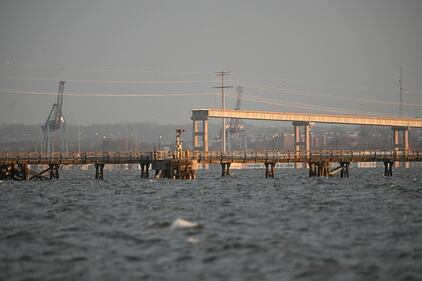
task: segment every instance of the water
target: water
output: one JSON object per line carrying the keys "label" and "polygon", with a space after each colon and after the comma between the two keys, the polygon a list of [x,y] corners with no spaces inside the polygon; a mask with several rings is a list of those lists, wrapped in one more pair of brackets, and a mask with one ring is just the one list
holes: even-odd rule
{"label": "water", "polygon": [[[276,179],[265,179],[263,170],[237,170],[229,177],[221,178],[219,170],[212,171],[193,181],[141,179],[135,171],[105,172],[104,182],[92,179],[93,172],[62,171],[60,181],[28,182],[0,182],[0,280],[422,280],[422,178],[420,169],[396,169],[392,178],[384,177],[382,169],[353,169],[350,179],[332,178],[308,178],[306,170],[276,170]],[[170,226],[178,217],[201,224],[202,228],[173,230]]]}

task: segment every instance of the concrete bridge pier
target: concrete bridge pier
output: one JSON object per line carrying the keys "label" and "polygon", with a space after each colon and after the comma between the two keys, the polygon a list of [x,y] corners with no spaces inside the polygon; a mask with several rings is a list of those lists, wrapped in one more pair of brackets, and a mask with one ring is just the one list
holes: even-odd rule
{"label": "concrete bridge pier", "polygon": [[[394,149],[395,155],[395,157],[399,157],[397,155],[399,150],[403,150],[404,154],[403,157],[407,157],[409,150],[409,128],[407,127],[396,126],[392,127],[393,135],[393,142],[392,144]],[[395,166],[396,168],[400,167],[400,163],[399,161],[395,161]],[[406,168],[410,168],[410,164],[409,162],[405,162],[404,164]],[[400,134],[401,136],[402,141],[400,141]]]}
{"label": "concrete bridge pier", "polygon": [[[307,159],[310,159],[311,146],[310,143],[310,123],[305,121],[296,121],[291,124],[294,126],[294,138],[295,154],[295,158],[299,160],[301,153],[301,148],[303,148],[306,152]],[[301,168],[303,164],[296,162],[295,163],[295,167],[297,168]],[[301,128],[302,126],[304,129],[304,141],[302,141]]]}
{"label": "concrete bridge pier", "polygon": [[[193,148],[192,146],[193,151],[197,150],[201,150],[206,153],[208,152],[208,120],[206,119],[203,120],[197,120],[193,119]],[[202,132],[199,132],[199,128],[198,123],[202,121]],[[202,136],[202,146],[203,147],[199,146],[199,137]]]}

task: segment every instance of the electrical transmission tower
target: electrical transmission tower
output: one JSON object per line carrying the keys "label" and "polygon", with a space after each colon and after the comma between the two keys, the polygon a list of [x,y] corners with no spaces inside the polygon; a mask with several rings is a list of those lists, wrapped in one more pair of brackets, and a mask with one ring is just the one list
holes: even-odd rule
{"label": "electrical transmission tower", "polygon": [[[61,143],[61,151],[67,151],[67,140],[65,123],[65,119],[62,111],[63,101],[63,97],[64,87],[65,81],[59,81],[59,88],[58,92],[57,101],[53,106],[45,122],[41,127],[43,134],[44,147],[46,152],[54,152],[54,144],[57,139],[60,139]],[[59,135],[56,134],[59,133]]]}
{"label": "electrical transmission tower", "polygon": [[[220,89],[221,89],[222,107],[223,110],[225,110],[225,102],[224,89],[230,88],[234,88],[231,86],[225,86],[224,83],[224,77],[230,74],[230,72],[228,71],[223,71],[219,72],[216,72],[216,76],[221,78],[221,86],[213,88]],[[225,152],[226,150],[226,125],[225,118],[223,118],[222,121],[222,152]]]}
{"label": "electrical transmission tower", "polygon": [[[229,150],[231,150],[236,146],[232,144],[236,144],[239,149],[246,149],[245,134],[245,126],[241,119],[236,119],[232,118],[229,123],[229,127],[227,129],[228,140],[228,144]],[[243,91],[243,87],[237,87],[237,91],[236,104],[234,110],[240,110]]]}

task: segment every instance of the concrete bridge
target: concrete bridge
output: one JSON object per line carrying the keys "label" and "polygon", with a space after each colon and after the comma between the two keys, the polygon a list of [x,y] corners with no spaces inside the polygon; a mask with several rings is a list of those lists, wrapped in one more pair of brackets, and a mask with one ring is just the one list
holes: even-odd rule
{"label": "concrete bridge", "polygon": [[[393,134],[393,142],[394,150],[398,150],[409,151],[409,128],[422,128],[422,119],[397,118],[385,117],[350,115],[316,114],[302,113],[276,112],[236,110],[210,109],[193,109],[191,118],[193,122],[193,144],[194,150],[198,150],[208,152],[208,120],[211,118],[229,118],[251,120],[258,120],[291,122],[294,127],[295,152],[298,156],[303,149],[308,155],[311,151],[310,142],[310,125],[314,123],[353,125],[384,126],[391,127]],[[301,128],[303,128],[305,137],[305,141],[301,143]],[[199,145],[199,136],[203,139],[201,148]],[[199,122],[202,122],[202,131],[199,131]],[[402,136],[402,142],[398,141],[400,132]]]}

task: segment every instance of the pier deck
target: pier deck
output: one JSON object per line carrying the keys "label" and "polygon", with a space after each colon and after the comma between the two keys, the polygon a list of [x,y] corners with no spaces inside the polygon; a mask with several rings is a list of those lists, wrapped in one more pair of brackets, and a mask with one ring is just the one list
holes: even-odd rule
{"label": "pier deck", "polygon": [[[329,150],[323,150],[300,153],[280,151],[266,151],[254,152],[238,151],[222,153],[218,152],[197,152],[191,153],[187,150],[182,157],[174,152],[157,151],[153,152],[118,152],[60,153],[42,153],[32,152],[16,153],[4,152],[0,153],[0,179],[28,180],[37,179],[53,179],[59,177],[59,168],[63,165],[84,165],[91,164],[95,166],[95,175],[97,179],[103,179],[104,175],[103,169],[105,164],[139,164],[141,168],[141,178],[148,178],[151,164],[156,177],[162,177],[186,179],[195,178],[195,172],[200,164],[220,164],[222,168],[222,175],[228,175],[231,163],[263,163],[266,168],[265,177],[274,177],[274,168],[276,163],[302,163],[309,168],[309,176],[331,176],[339,173],[343,176],[349,176],[349,164],[355,162],[383,162],[385,168],[384,175],[392,176],[393,163],[402,162],[422,162],[422,151],[418,150],[408,151],[386,150]],[[45,165],[45,169],[41,171],[30,170],[29,165]],[[339,163],[338,167],[330,171],[330,163]]]}

